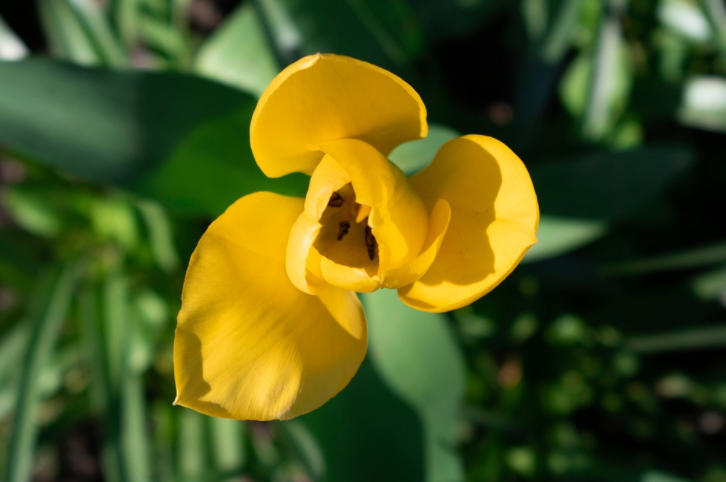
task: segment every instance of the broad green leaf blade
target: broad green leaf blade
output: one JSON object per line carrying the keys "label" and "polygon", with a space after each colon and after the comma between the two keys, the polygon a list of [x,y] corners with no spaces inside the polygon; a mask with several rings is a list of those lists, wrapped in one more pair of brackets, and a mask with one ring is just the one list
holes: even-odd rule
{"label": "broad green leaf blade", "polygon": [[250,1],[239,6],[200,48],[195,61],[195,70],[202,75],[255,94],[259,97],[280,70],[278,62],[265,34],[262,23],[257,11]]}
{"label": "broad green leaf blade", "polygon": [[325,458],[325,474],[315,482],[375,482],[424,481],[425,441],[421,419],[411,407],[394,394],[374,368],[370,360],[366,359],[348,386],[339,394],[320,408],[300,418],[311,431],[322,448]]}
{"label": "broad green leaf blade", "polygon": [[195,77],[176,73],[120,72],[83,68],[39,58],[33,58],[17,62],[0,63],[0,82],[4,87],[0,93],[0,143],[11,150],[42,163],[90,180],[112,183],[152,196],[173,207],[197,214],[218,215],[235,200],[248,193],[260,190],[297,195],[305,194],[307,176],[293,175],[275,180],[266,178],[255,164],[249,145],[249,124],[255,104],[254,98],[238,90]]}
{"label": "broad green leaf blade", "polygon": [[426,138],[406,143],[399,146],[389,155],[390,160],[409,176],[419,171],[427,166],[431,162],[442,145],[450,140],[462,136],[459,132],[447,126],[435,124],[429,124],[429,131]]}
{"label": "broad green leaf blade", "polygon": [[0,60],[17,60],[27,56],[28,50],[24,43],[23,43],[0,16]]}
{"label": "broad green leaf blade", "polygon": [[369,328],[371,361],[386,384],[403,400],[415,410],[422,420],[425,440],[425,480],[429,482],[445,482],[464,481],[463,463],[455,449],[463,402],[465,370],[462,354],[443,315],[420,312],[404,305],[393,290],[382,290],[364,297]]}
{"label": "broad green leaf blade", "polygon": [[526,254],[525,261],[530,262],[557,256],[585,245],[605,235],[609,222],[625,217],[655,197],[692,164],[693,155],[690,151],[678,148],[651,147],[621,152],[606,152],[589,155],[576,160],[559,161],[536,165],[530,170],[542,213],[537,235],[538,243]]}
{"label": "broad green leaf blade", "polygon": [[40,404],[39,387],[39,378],[45,364],[49,361],[63,322],[67,313],[78,275],[78,265],[69,264],[46,278],[41,278],[40,286],[35,298],[34,309],[27,321],[33,325],[26,349],[23,364],[18,368],[22,371],[21,382],[17,394],[15,415],[9,447],[9,453],[4,480],[11,482],[25,482],[30,479],[37,427],[37,412]]}
{"label": "broad green leaf blade", "polygon": [[605,152],[593,154],[574,160],[552,162],[534,166],[530,170],[542,213],[561,217],[607,221],[622,218],[640,207],[657,195],[692,164],[694,154],[689,150],[680,148],[650,147],[622,152]]}
{"label": "broad green leaf blade", "polygon": [[686,82],[683,99],[677,114],[678,120],[685,125],[720,132],[726,132],[726,78],[714,76],[694,76]]}

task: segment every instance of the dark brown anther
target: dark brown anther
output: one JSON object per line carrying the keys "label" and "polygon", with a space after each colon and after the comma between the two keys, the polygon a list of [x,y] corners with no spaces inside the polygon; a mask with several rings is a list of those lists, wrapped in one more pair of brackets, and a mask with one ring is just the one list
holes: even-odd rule
{"label": "dark brown anther", "polygon": [[337,240],[342,240],[345,235],[348,234],[350,227],[350,223],[347,221],[343,221],[339,223],[339,228],[337,236]]}
{"label": "dark brown anther", "polygon": [[344,199],[338,192],[334,192],[331,197],[328,203],[328,206],[333,207],[341,207],[344,203]]}
{"label": "dark brown anther", "polygon": [[378,246],[377,241],[373,234],[370,226],[365,226],[365,241],[369,258],[371,261],[374,260],[378,250]]}

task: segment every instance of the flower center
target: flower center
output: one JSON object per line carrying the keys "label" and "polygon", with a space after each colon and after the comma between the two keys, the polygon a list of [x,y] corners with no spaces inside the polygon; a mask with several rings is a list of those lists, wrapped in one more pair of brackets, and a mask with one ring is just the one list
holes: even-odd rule
{"label": "flower center", "polygon": [[371,211],[370,207],[356,202],[356,195],[351,183],[349,183],[332,194],[325,210],[320,220],[322,227],[314,245],[321,255],[341,265],[366,269],[372,275],[376,273],[378,268],[378,243],[368,223],[368,218]]}

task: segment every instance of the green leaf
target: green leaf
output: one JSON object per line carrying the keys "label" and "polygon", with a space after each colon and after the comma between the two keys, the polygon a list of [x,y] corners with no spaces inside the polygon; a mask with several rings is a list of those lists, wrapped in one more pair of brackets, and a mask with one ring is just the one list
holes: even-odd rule
{"label": "green leaf", "polygon": [[93,0],[56,0],[59,1],[67,2],[75,14],[79,22],[86,32],[88,37],[102,58],[105,65],[112,66],[123,66],[127,64],[126,52],[122,48],[119,40],[112,30],[102,4]]}
{"label": "green leaf", "polygon": [[658,17],[663,25],[677,32],[681,35],[695,42],[703,43],[711,39],[713,35],[713,31],[703,11],[695,0],[665,0],[660,2],[657,11]]}
{"label": "green leaf", "polygon": [[537,235],[538,243],[526,254],[525,261],[530,262],[557,256],[585,245],[605,235],[611,222],[625,217],[655,197],[690,166],[694,157],[690,151],[678,148],[650,147],[622,152],[607,152],[592,154],[576,160],[552,162],[535,166],[530,170],[542,213]]}
{"label": "green leaf", "polygon": [[686,125],[719,132],[726,132],[726,79],[715,76],[694,76],[686,82],[684,93],[677,115],[679,121]]}
{"label": "green leaf", "polygon": [[146,227],[148,235],[148,242],[151,248],[152,253],[159,267],[166,272],[171,272],[177,268],[179,264],[178,254],[174,242],[171,223],[167,215],[164,211],[158,204],[151,201],[143,200],[137,202],[136,206]]}
{"label": "green leaf", "polygon": [[574,160],[552,162],[535,166],[530,170],[542,213],[568,218],[612,221],[626,216],[655,197],[692,164],[694,154],[688,149],[661,147],[649,147],[629,151],[596,153]]}
{"label": "green leaf", "polygon": [[255,104],[254,98],[240,91],[203,79],[177,73],[119,72],[83,68],[39,58],[33,58],[17,62],[0,63],[0,82],[4,87],[0,92],[0,143],[14,151],[39,162],[91,180],[116,184],[156,198],[173,207],[195,214],[218,215],[239,197],[258,190],[264,190],[293,195],[305,194],[307,175],[293,175],[277,180],[266,178],[255,164],[249,145],[249,124]]}
{"label": "green leaf", "polygon": [[610,0],[610,7],[603,6],[604,13],[590,66],[587,96],[587,104],[583,120],[583,136],[589,140],[598,141],[604,140],[611,132],[620,115],[625,108],[632,84],[632,69],[630,64],[629,51],[623,37],[619,14],[621,9],[614,7],[618,3],[624,3],[616,0]]}
{"label": "green leaf", "polygon": [[178,457],[177,464],[180,474],[180,480],[184,482],[200,482],[208,479],[209,465],[207,459],[205,447],[205,427],[208,417],[189,409],[184,409],[179,411]]}
{"label": "green leaf", "polygon": [[17,60],[25,57],[28,53],[28,49],[1,17],[0,18],[0,60]]}
{"label": "green leaf", "polygon": [[636,352],[649,353],[659,353],[671,351],[698,350],[720,348],[726,346],[726,327],[722,326],[706,326],[708,327],[693,328],[667,333],[660,333],[649,335],[641,335],[628,338],[625,342],[625,347]]}
{"label": "green leaf", "polygon": [[78,265],[68,264],[53,274],[41,279],[39,288],[35,298],[34,308],[28,317],[28,322],[32,324],[31,334],[27,345],[23,362],[19,368],[22,373],[16,399],[16,410],[9,447],[9,453],[4,480],[11,482],[25,482],[30,479],[37,427],[37,413],[40,402],[40,374],[45,364],[49,362],[69,306],[78,274]]}
{"label": "green leaf", "polygon": [[257,11],[252,3],[248,2],[238,7],[200,48],[195,61],[195,70],[202,75],[255,94],[259,97],[280,69],[273,50],[268,41]]}
{"label": "green leaf", "polygon": [[38,0],[37,4],[40,20],[47,38],[50,51],[56,57],[76,63],[86,65],[103,65],[103,57],[71,7],[66,0]]}
{"label": "green leaf", "polygon": [[703,300],[711,300],[720,298],[726,301],[726,265],[716,269],[697,276],[691,280],[691,286],[694,293]]}
{"label": "green leaf", "polygon": [[431,162],[442,145],[452,139],[459,137],[462,134],[451,128],[443,125],[433,124],[429,124],[429,132],[426,138],[406,143],[399,146],[389,155],[390,160],[398,166],[407,175],[411,175],[426,167]]}
{"label": "green leaf", "polygon": [[421,419],[411,407],[394,394],[374,368],[370,359],[366,359],[348,386],[339,394],[320,408],[300,418],[312,432],[323,451],[325,458],[325,475],[315,480],[319,482],[368,482],[373,481],[382,482],[417,481],[424,480],[424,433]]}
{"label": "green leaf", "polygon": [[63,212],[45,190],[35,189],[29,189],[25,186],[12,185],[4,188],[0,195],[3,204],[17,223],[26,230],[37,235],[52,238],[59,234],[64,224]]}
{"label": "green leaf", "polygon": [[687,269],[726,262],[726,241],[715,244],[693,248],[650,258],[628,260],[613,263],[602,268],[603,273],[611,275],[639,275],[658,272]]}
{"label": "green leaf", "polygon": [[312,434],[304,424],[296,420],[292,420],[279,424],[298,456],[300,458],[313,480],[317,480],[325,474],[325,458],[319,445]]}
{"label": "green leaf", "polygon": [[412,407],[422,420],[425,444],[425,480],[431,482],[450,482],[464,479],[463,463],[455,449],[463,402],[465,369],[462,354],[443,315],[420,312],[404,305],[393,290],[383,290],[365,295],[364,299],[369,326],[370,354],[371,361],[384,381],[398,396]]}
{"label": "green leaf", "polygon": [[208,419],[210,427],[210,432],[213,448],[211,452],[215,463],[217,474],[223,477],[223,480],[231,482],[237,480],[234,475],[240,473],[245,464],[245,427],[243,423],[237,420],[223,419],[210,417]]}
{"label": "green leaf", "polygon": [[608,228],[607,223],[601,221],[551,216],[542,216],[540,220],[537,235],[537,242],[526,254],[522,262],[532,262],[557,256],[568,252],[590,243],[604,235]]}
{"label": "green leaf", "polygon": [[348,0],[332,2],[325,0],[258,0],[262,13],[269,26],[278,49],[291,61],[299,56],[323,52],[333,52],[367,61],[386,69],[395,71],[408,66],[412,60],[420,54],[423,46],[423,33],[416,16],[403,1],[383,2],[370,2],[363,0]]}

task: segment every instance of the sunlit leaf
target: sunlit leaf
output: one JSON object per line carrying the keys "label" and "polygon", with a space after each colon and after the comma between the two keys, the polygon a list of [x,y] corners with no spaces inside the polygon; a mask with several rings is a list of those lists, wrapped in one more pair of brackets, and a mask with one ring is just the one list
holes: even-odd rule
{"label": "sunlit leaf", "polygon": [[450,140],[460,136],[461,134],[449,127],[443,125],[433,124],[429,124],[429,132],[426,138],[402,144],[391,152],[389,159],[408,175],[412,174],[419,171],[428,165],[433,159],[441,146]]}
{"label": "sunlit leaf", "polygon": [[103,59],[105,65],[112,66],[122,66],[127,64],[126,53],[121,46],[119,40],[111,28],[106,13],[102,4],[93,0],[55,0],[58,2],[67,2],[90,40]]}
{"label": "sunlit leaf", "polygon": [[221,476],[221,480],[223,480],[231,482],[235,480],[234,475],[240,472],[245,464],[245,426],[241,421],[216,418],[209,418],[210,432],[210,436],[213,446],[211,453],[215,463],[217,473]]}
{"label": "sunlit leaf", "polygon": [[238,7],[200,48],[195,61],[195,70],[204,76],[242,89],[260,96],[280,69],[273,50],[270,46],[258,14],[252,3],[248,2]]}
{"label": "sunlit leaf", "polygon": [[659,3],[658,10],[658,16],[661,22],[666,26],[678,32],[682,35],[692,40],[700,42],[704,42],[708,40],[712,37],[712,30],[703,11],[695,0],[664,0]]}
{"label": "sunlit leaf", "polygon": [[523,262],[531,262],[557,256],[568,252],[590,243],[604,235],[608,228],[607,223],[602,221],[551,216],[541,216],[537,235],[537,243],[526,254]]}
{"label": "sunlit leaf", "polygon": [[80,20],[66,0],[38,0],[37,4],[39,17],[47,37],[50,50],[56,57],[76,63],[86,65],[103,65],[103,55],[97,48],[89,34],[84,28]]}
{"label": "sunlit leaf", "polygon": [[422,419],[426,448],[426,481],[439,482],[464,480],[462,461],[454,450],[463,402],[464,380],[464,367],[463,358],[443,315],[419,312],[404,305],[393,290],[382,290],[364,297],[369,327],[371,361],[391,390],[412,407]]}
{"label": "sunlit leaf", "polygon": [[27,47],[25,45],[0,16],[0,60],[17,60],[25,57],[28,53]]}
{"label": "sunlit leaf", "polygon": [[726,79],[714,76],[697,76],[690,78],[686,84],[682,101],[678,114],[678,120],[687,125],[715,131],[726,132]]}

